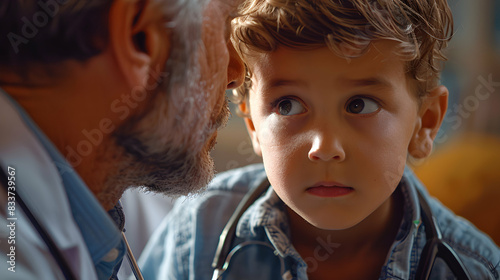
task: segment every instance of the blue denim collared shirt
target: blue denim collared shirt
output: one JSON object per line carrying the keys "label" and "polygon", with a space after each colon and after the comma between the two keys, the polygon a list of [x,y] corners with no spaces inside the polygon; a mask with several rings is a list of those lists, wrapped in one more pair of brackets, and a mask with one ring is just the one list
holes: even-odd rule
{"label": "blue denim collared shirt", "polygon": [[[211,265],[219,239],[219,235],[243,196],[252,188],[258,185],[266,177],[263,165],[253,165],[223,173],[217,176],[203,195],[195,198],[180,199],[152,237],[140,259],[140,264],[146,279],[196,279],[202,280],[211,279],[213,272]],[[385,265],[381,268],[380,279],[414,279],[421,251],[426,242],[424,225],[420,222],[420,209],[418,201],[417,188],[421,190],[429,204],[445,240],[453,247],[471,275],[473,279],[499,279],[500,250],[489,237],[483,234],[467,221],[455,215],[433,198],[430,198],[423,187],[410,170],[406,169],[399,186],[404,198],[404,212],[401,226],[387,257]],[[240,244],[240,249],[235,251],[223,279],[308,279],[307,270],[321,264],[321,260],[327,254],[334,252],[339,245],[332,240],[318,240],[317,258],[302,259],[291,243],[289,225],[284,203],[277,196],[270,187],[269,190],[246,211],[238,222],[234,246]],[[443,261],[437,261],[433,269],[432,279],[455,279]]]}
{"label": "blue denim collared shirt", "polygon": [[[117,225],[110,215],[123,218],[123,214],[116,214],[122,211],[120,206],[114,208],[108,215],[77,173],[20,105],[0,88],[0,126],[2,133],[0,137],[0,167],[6,170],[9,165],[16,167],[17,192],[32,211],[36,218],[45,228],[62,254],[66,257],[69,264],[78,279],[114,279],[125,253],[125,245]],[[63,279],[61,271],[38,234],[24,214],[20,207],[16,207],[19,225],[16,233],[17,245],[16,273],[10,273],[6,267],[4,247],[0,246],[0,260],[1,262],[0,279]],[[0,231],[0,245],[4,242],[4,237],[8,234],[3,227]],[[5,221],[0,210],[0,221],[6,225]]]}

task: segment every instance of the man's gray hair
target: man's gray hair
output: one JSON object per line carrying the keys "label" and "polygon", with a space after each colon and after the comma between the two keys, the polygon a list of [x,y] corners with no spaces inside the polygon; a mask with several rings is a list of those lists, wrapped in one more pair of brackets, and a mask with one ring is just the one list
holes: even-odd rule
{"label": "man's gray hair", "polygon": [[[198,63],[199,47],[203,44],[201,35],[202,31],[203,13],[207,3],[211,0],[155,0],[163,4],[164,13],[171,21],[167,22],[167,28],[171,28],[173,31],[171,39],[171,49],[170,54],[165,71],[168,75],[166,84],[167,88],[167,92],[171,92],[177,85],[182,87],[186,84],[189,77],[195,73],[189,73],[194,69],[198,70]],[[166,5],[167,2],[171,2]]]}

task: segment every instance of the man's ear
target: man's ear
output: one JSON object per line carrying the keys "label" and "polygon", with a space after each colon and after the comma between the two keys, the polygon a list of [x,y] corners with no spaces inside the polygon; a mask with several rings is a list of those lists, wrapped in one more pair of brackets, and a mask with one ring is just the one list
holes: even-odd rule
{"label": "man's ear", "polygon": [[240,111],[244,114],[244,121],[248,132],[251,139],[254,151],[257,155],[262,157],[262,154],[259,140],[252,120],[250,115],[250,111],[247,105],[247,101],[243,101],[239,106]]}
{"label": "man's ear", "polygon": [[420,109],[419,109],[417,122],[415,126],[414,132],[408,148],[409,154],[416,158],[425,158],[432,152],[433,142],[438,132],[444,118],[448,104],[448,97],[449,93],[447,88],[444,86],[438,86],[427,94],[426,96],[422,98]]}
{"label": "man's ear", "polygon": [[162,71],[170,52],[170,37],[168,33],[168,29],[164,27],[164,19],[160,9],[151,0],[141,1],[115,0],[110,8],[109,19],[109,46],[115,58],[120,69],[131,87],[138,86],[146,87],[151,70],[157,71]]}

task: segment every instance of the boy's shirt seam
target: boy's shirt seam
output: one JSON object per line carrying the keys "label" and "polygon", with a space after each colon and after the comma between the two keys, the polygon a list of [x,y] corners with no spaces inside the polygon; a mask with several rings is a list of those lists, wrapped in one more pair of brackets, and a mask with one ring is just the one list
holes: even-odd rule
{"label": "boy's shirt seam", "polygon": [[485,257],[477,253],[476,250],[472,250],[471,248],[464,246],[460,243],[458,243],[453,240],[449,238],[444,238],[443,241],[449,244],[453,249],[453,250],[458,251],[462,254],[475,260],[479,262],[485,266],[485,268],[495,279],[499,279],[499,276],[497,270],[496,270],[494,265]]}

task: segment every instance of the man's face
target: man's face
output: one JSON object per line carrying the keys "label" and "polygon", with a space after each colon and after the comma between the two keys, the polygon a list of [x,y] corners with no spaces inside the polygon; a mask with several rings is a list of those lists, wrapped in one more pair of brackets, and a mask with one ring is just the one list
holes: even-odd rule
{"label": "man's face", "polygon": [[124,148],[129,159],[118,176],[126,185],[145,186],[147,190],[172,195],[181,195],[198,191],[210,181],[214,173],[213,162],[209,154],[214,146],[218,128],[226,124],[229,114],[225,91],[235,73],[242,75],[242,64],[229,41],[230,23],[238,2],[226,0],[212,0],[207,5],[204,12],[202,31],[202,43],[198,49],[198,64],[188,69],[189,75],[186,84],[175,84],[167,94],[164,89],[159,89],[146,112],[142,116],[132,119],[122,126],[117,135],[118,143]]}
{"label": "man's face", "polygon": [[218,114],[223,103],[226,108],[228,103],[224,103],[225,97],[225,91],[228,85],[228,69],[228,65],[232,65],[235,63],[230,61],[230,52],[236,53],[229,39],[231,32],[231,21],[234,17],[239,0],[213,0],[208,3],[204,16],[204,22],[202,34],[203,46],[200,50],[200,54],[199,61],[201,73],[201,82],[209,93],[208,100],[209,106],[214,108],[214,114]]}
{"label": "man's face", "polygon": [[394,54],[395,44],[388,41],[373,42],[363,57],[348,59],[341,58],[325,47],[314,50],[300,51],[283,48],[250,61],[249,66],[253,74],[249,100],[251,121],[249,128],[256,151],[261,154],[271,184],[278,195],[291,209],[311,224],[322,229],[338,230],[353,227],[368,217],[384,212],[375,210],[390,206],[390,198],[398,184],[403,172],[409,144],[413,136],[418,118],[418,103],[415,94],[409,90],[404,70],[404,62]]}

